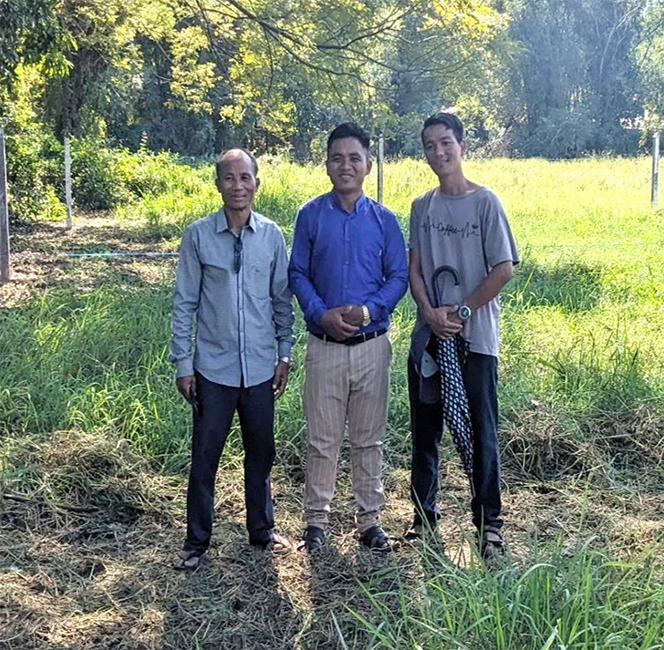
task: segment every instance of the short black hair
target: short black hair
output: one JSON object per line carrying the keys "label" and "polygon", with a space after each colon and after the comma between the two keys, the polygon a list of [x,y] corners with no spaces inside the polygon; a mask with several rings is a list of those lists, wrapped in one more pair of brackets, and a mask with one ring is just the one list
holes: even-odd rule
{"label": "short black hair", "polygon": [[218,157],[215,165],[217,177],[221,176],[220,175],[220,168],[223,161],[224,156],[231,151],[240,151],[247,155],[250,159],[254,175],[257,176],[258,172],[258,166],[256,158],[251,152],[241,147],[232,147],[222,152]]}
{"label": "short black hair", "polygon": [[464,126],[461,120],[454,114],[445,112],[439,112],[427,118],[424,123],[421,133],[422,141],[424,135],[424,131],[428,128],[435,125],[442,125],[447,129],[452,130],[455,138],[459,144],[464,140]]}
{"label": "short black hair", "polygon": [[329,135],[327,143],[327,153],[329,154],[332,144],[337,140],[350,137],[358,140],[364,149],[368,152],[370,144],[370,139],[367,133],[357,124],[353,122],[346,122],[337,126]]}

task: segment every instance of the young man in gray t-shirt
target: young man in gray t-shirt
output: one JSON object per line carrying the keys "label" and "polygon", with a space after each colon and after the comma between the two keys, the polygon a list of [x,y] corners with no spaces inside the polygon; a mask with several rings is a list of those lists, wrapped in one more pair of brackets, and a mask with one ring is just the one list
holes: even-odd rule
{"label": "young man in gray t-shirt", "polygon": [[[497,433],[497,376],[499,293],[511,278],[513,266],[519,262],[516,247],[506,216],[498,198],[490,190],[467,179],[462,171],[462,159],[466,149],[461,120],[451,113],[440,113],[426,119],[421,135],[426,159],[439,181],[439,186],[413,201],[410,222],[410,287],[418,309],[409,358],[409,389],[413,443],[411,495],[415,504],[414,524],[409,536],[420,537],[424,525],[433,528],[441,514],[436,502],[438,486],[439,445],[443,426],[443,417],[439,387],[440,374],[431,372],[421,360],[435,358],[436,337],[447,340],[459,334],[467,341],[469,351],[462,372],[470,413],[474,446],[472,514],[474,523],[480,533],[482,554],[503,550],[500,485],[500,454]],[[439,266],[451,267],[459,277],[456,284],[451,272],[440,277],[441,306],[436,305],[432,275]]]}

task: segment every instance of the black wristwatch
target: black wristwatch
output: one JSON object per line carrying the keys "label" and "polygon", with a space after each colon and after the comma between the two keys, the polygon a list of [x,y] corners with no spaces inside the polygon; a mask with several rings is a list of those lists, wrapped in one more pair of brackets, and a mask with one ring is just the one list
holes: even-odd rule
{"label": "black wristwatch", "polygon": [[457,310],[457,314],[460,320],[465,322],[471,318],[473,312],[471,308],[466,304],[462,304]]}

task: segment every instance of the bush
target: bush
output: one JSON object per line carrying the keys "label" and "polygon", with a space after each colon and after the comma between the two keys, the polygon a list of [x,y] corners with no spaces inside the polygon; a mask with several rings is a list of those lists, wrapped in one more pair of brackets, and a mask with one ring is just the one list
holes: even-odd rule
{"label": "bush", "polygon": [[9,188],[9,212],[11,221],[26,220],[33,220],[38,218],[55,219],[63,218],[65,208],[62,200],[64,192],[60,193],[55,184],[59,162],[62,158],[62,147],[53,136],[47,135],[37,129],[16,135],[10,134],[6,142],[7,174]]}
{"label": "bush", "polygon": [[[164,152],[156,154],[143,148],[135,153],[123,148],[113,148],[93,138],[71,138],[73,200],[77,208],[83,210],[112,210],[146,197],[153,197],[175,190],[186,196],[197,193],[200,189],[200,182],[189,173],[189,169],[179,164],[177,156]],[[64,147],[55,137],[38,128],[28,130],[17,129],[9,134],[7,145],[10,217],[12,221],[45,219],[50,221],[65,219]]]}
{"label": "bush", "polygon": [[119,160],[123,152],[108,149],[89,139],[72,141],[72,189],[76,204],[79,208],[91,210],[109,210],[122,203],[130,200],[131,196],[122,173],[122,169]]}

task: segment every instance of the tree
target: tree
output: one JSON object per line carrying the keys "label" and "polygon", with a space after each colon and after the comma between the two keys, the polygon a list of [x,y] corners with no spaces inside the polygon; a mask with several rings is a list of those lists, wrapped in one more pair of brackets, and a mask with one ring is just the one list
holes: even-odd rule
{"label": "tree", "polygon": [[512,144],[522,155],[571,156],[586,152],[611,151],[621,153],[633,151],[636,144],[636,132],[625,128],[625,124],[633,124],[642,110],[638,102],[638,74],[629,55],[639,38],[640,18],[645,0],[518,0],[508,4],[512,15],[510,33],[521,50],[511,78],[510,89],[516,99],[509,120],[512,124]]}

